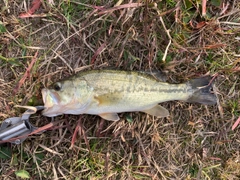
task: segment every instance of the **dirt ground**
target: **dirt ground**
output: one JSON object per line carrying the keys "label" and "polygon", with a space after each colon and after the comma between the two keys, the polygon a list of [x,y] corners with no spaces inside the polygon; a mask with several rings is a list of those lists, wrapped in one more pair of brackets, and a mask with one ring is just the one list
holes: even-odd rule
{"label": "dirt ground", "polygon": [[[218,97],[218,104],[211,106],[201,105],[177,101],[161,103],[170,111],[170,116],[166,118],[158,118],[142,113],[137,112],[120,114],[120,120],[116,122],[105,121],[98,116],[86,115],[64,115],[54,118],[55,126],[42,133],[29,136],[22,144],[16,145],[8,143],[0,145],[0,179],[58,179],[76,180],[81,179],[162,179],[166,180],[179,179],[195,180],[210,179],[234,180],[240,179],[240,144],[239,125],[232,130],[234,124],[240,116],[240,2],[236,0],[231,1],[223,0],[208,0],[204,15],[204,1],[195,0],[123,1],[85,0],[81,1],[61,0],[22,0],[0,0],[0,7],[0,122],[9,117],[20,116],[24,109],[13,107],[17,105],[42,105],[41,89],[58,80],[84,70],[95,69],[113,69],[160,72],[166,81],[170,83],[181,83],[200,76],[209,75],[216,77],[214,90]],[[51,118],[43,117],[39,113],[32,116],[31,121],[35,126],[40,127],[51,123]],[[75,143],[71,144],[74,131],[76,136]]]}

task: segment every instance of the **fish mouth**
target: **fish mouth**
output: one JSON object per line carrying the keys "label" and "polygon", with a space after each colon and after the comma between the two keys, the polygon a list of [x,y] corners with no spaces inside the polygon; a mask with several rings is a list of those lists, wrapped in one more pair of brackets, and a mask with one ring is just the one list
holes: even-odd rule
{"label": "fish mouth", "polygon": [[42,88],[42,92],[41,90],[44,105],[46,108],[51,107],[55,105],[59,105],[60,103],[60,95],[59,97],[58,93],[54,92],[52,92],[49,90],[45,88],[43,90]]}
{"label": "fish mouth", "polygon": [[44,106],[46,102],[47,92],[47,88],[46,90],[45,88],[41,90],[43,100]]}
{"label": "fish mouth", "polygon": [[63,114],[58,112],[60,99],[59,95],[56,93],[52,92],[49,90],[45,88],[41,90],[43,102],[44,104],[44,108],[45,108],[42,112],[43,115],[46,116],[51,117],[56,116],[61,114]]}

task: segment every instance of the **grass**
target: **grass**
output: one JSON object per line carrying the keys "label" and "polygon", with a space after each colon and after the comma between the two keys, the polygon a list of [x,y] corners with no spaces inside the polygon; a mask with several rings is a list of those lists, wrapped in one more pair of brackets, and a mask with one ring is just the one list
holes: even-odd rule
{"label": "grass", "polygon": [[[54,121],[63,120],[56,127],[41,134],[29,137],[20,145],[14,145],[6,144],[0,147],[0,174],[3,179],[20,179],[24,177],[30,179],[190,179],[213,179],[232,180],[240,178],[239,163],[239,127],[232,131],[231,127],[240,114],[239,54],[240,16],[240,4],[237,0],[230,3],[223,1],[212,0],[207,2],[207,16],[201,16],[201,1],[175,0],[159,1],[155,4],[150,1],[138,1],[142,6],[125,1],[61,1],[44,1],[31,18],[19,18],[20,14],[31,8],[31,1],[5,1],[1,7],[0,32],[0,120],[18,115],[23,111],[13,107],[16,105],[36,105],[41,104],[41,96],[40,89],[47,86],[56,80],[66,77],[84,69],[100,69],[105,68],[146,71],[153,70],[159,70],[164,73],[168,82],[179,83],[206,74],[218,74],[216,84],[219,100],[219,104],[215,106],[206,106],[181,102],[167,102],[162,104],[171,112],[170,117],[158,119],[143,113],[126,113],[120,114],[121,120],[117,122],[102,121],[100,117],[88,115],[71,116],[67,115],[56,117]],[[29,75],[14,96],[13,91],[25,72],[38,50],[37,60],[30,70]],[[37,115],[30,121],[39,127],[51,122],[48,118]],[[73,132],[80,118],[81,126],[74,146],[70,149]],[[120,8],[112,8],[116,5],[127,5]]]}

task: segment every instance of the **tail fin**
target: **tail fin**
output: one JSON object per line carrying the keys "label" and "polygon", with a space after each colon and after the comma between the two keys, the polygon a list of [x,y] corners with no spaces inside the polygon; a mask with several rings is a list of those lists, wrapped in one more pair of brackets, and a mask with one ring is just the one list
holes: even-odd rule
{"label": "tail fin", "polygon": [[212,88],[213,88],[213,84],[212,77],[210,76],[204,76],[206,77],[197,78],[199,79],[194,79],[189,81],[189,85],[192,87],[193,92],[192,96],[186,101],[189,102],[195,102],[208,105],[212,105],[216,104],[217,100],[217,98],[213,92],[211,92]]}

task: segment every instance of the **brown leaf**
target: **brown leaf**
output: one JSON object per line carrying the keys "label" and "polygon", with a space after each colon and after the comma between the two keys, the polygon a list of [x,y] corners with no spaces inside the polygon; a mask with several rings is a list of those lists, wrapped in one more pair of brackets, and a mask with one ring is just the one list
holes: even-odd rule
{"label": "brown leaf", "polygon": [[32,17],[32,16],[35,12],[35,11],[39,9],[41,5],[41,0],[33,0],[32,5],[32,7],[25,13],[21,13],[19,16],[19,18],[23,18]]}
{"label": "brown leaf", "polygon": [[200,22],[196,25],[196,27],[194,28],[199,29],[206,25],[206,22],[204,21]]}
{"label": "brown leaf", "polygon": [[233,130],[238,126],[239,123],[240,125],[240,116],[236,121],[232,127],[232,131]]}
{"label": "brown leaf", "polygon": [[[71,145],[69,149],[72,149],[76,140],[77,134],[79,132],[80,128],[80,119],[79,119],[73,134],[71,142]],[[80,116],[80,118],[81,118],[81,117]]]}
{"label": "brown leaf", "polygon": [[38,51],[37,51],[31,61],[31,62],[26,70],[26,71],[20,81],[18,82],[13,91],[13,95],[17,95],[16,94],[21,86],[22,86],[27,78],[28,76],[29,78],[30,72],[30,71],[32,68],[34,64],[37,60]]}
{"label": "brown leaf", "polygon": [[97,50],[93,56],[91,60],[91,64],[94,64],[94,62],[97,56],[103,51],[106,46],[106,43],[103,43]]}
{"label": "brown leaf", "polygon": [[189,23],[191,27],[195,29],[199,29],[205,26],[206,24],[206,22],[204,21],[198,23],[194,22],[191,20]]}
{"label": "brown leaf", "polygon": [[206,49],[213,49],[223,47],[227,45],[225,44],[215,44],[211,45],[207,45],[203,48]]}

